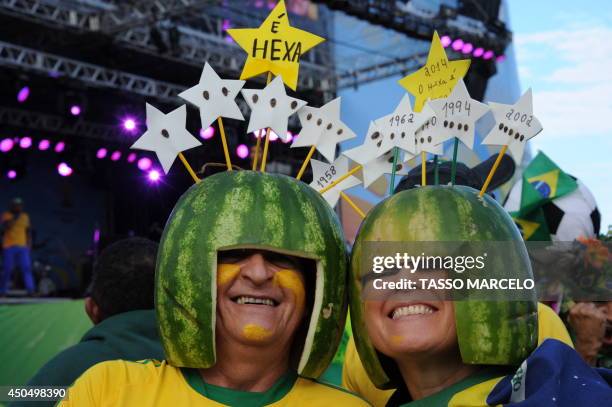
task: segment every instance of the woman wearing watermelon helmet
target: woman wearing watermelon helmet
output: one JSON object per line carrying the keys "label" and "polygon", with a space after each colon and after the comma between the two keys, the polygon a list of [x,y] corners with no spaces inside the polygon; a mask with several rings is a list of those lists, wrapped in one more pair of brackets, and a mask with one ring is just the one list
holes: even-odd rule
{"label": "woman wearing watermelon helmet", "polygon": [[606,371],[596,372],[583,363],[573,349],[556,340],[547,340],[537,348],[537,305],[534,292],[520,301],[479,301],[469,300],[452,302],[432,298],[415,300],[405,296],[399,298],[391,291],[375,298],[362,296],[370,281],[361,264],[367,261],[366,242],[499,241],[509,242],[509,251],[514,263],[493,269],[491,278],[531,278],[531,270],[525,248],[519,233],[508,214],[490,197],[477,198],[478,192],[472,188],[440,186],[420,188],[401,192],[385,200],[371,211],[362,224],[353,249],[349,287],[352,325],[357,350],[371,381],[380,389],[396,388],[386,405],[430,406],[492,405],[521,402],[525,405],[588,405],[604,402],[612,396]]}
{"label": "woman wearing watermelon helmet", "polygon": [[292,406],[367,405],[362,399],[343,390],[322,384],[315,380],[326,368],[333,357],[341,336],[346,314],[346,251],[340,227],[334,213],[320,196],[307,185],[284,176],[241,171],[216,174],[190,188],[177,203],[165,228],[159,251],[156,274],[156,309],[166,360],[138,362],[114,361],[96,365],[78,379],[61,405],[117,405],[121,406],[190,405]]}

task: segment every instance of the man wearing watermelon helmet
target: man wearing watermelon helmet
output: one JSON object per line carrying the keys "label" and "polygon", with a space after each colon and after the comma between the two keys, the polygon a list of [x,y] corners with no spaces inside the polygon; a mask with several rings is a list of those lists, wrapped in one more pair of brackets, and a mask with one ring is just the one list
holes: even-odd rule
{"label": "man wearing watermelon helmet", "polygon": [[343,390],[322,384],[315,380],[326,368],[335,353],[346,317],[346,255],[343,236],[335,214],[315,190],[288,177],[242,171],[221,173],[210,177],[189,189],[177,203],[165,228],[159,251],[156,274],[156,309],[166,360],[135,363],[122,361],[106,362],[95,366],[78,379],[61,405],[85,406],[90,405],[149,406],[160,405],[240,405],[251,406],[322,405],[368,405],[361,399]]}
{"label": "man wearing watermelon helmet", "polygon": [[414,299],[409,296],[398,297],[396,292],[390,290],[374,299],[362,296],[369,286],[367,268],[362,266],[368,259],[366,242],[464,242],[491,241],[508,242],[509,256],[488,271],[488,278],[513,278],[524,280],[532,276],[527,253],[519,233],[508,214],[490,196],[478,197],[478,191],[467,187],[434,186],[403,191],[385,200],[371,211],[362,224],[353,249],[349,287],[352,326],[357,350],[371,381],[380,389],[397,389],[386,403],[390,406],[463,406],[492,405],[521,402],[525,405],[587,405],[600,404],[612,396],[612,391],[606,381],[612,379],[608,372],[596,372],[585,365],[571,348],[561,342],[550,339],[537,348],[537,305],[533,291],[518,302],[501,297],[494,301],[470,300],[472,294],[469,290],[464,300],[452,302],[434,298]]}

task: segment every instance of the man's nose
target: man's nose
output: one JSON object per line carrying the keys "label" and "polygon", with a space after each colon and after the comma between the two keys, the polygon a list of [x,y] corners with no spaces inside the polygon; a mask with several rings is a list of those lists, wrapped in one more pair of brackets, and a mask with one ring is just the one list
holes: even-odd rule
{"label": "man's nose", "polygon": [[262,254],[257,253],[250,256],[243,264],[241,268],[241,275],[245,278],[251,281],[256,285],[260,285],[272,280],[274,272],[269,266]]}

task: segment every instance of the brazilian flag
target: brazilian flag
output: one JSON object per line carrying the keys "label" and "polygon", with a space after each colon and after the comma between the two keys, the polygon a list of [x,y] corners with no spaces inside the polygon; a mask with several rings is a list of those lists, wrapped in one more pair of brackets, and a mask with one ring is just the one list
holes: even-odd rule
{"label": "brazilian flag", "polygon": [[519,212],[522,217],[529,217],[533,211],[546,203],[563,196],[573,191],[577,188],[577,181],[564,172],[547,156],[543,152],[539,152],[523,172],[523,179],[521,197],[521,203]]}
{"label": "brazilian flag", "polygon": [[542,208],[538,207],[526,216],[521,216],[518,212],[513,214],[512,215],[514,221],[518,227],[524,240],[539,241],[551,241],[550,234]]}

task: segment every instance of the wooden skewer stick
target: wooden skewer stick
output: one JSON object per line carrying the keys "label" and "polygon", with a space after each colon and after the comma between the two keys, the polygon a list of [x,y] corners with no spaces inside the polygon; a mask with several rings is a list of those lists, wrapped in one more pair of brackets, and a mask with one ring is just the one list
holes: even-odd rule
{"label": "wooden skewer stick", "polygon": [[422,161],[421,166],[422,170],[421,181],[421,186],[426,186],[427,182],[426,177],[426,155],[425,151],[422,151],[421,154],[421,159]]}
{"label": "wooden skewer stick", "polygon": [[320,190],[319,191],[320,195],[326,192],[344,180],[361,169],[363,167],[360,165],[358,165],[352,169],[345,174],[334,181],[332,182],[328,185]]}
{"label": "wooden skewer stick", "polygon": [[232,171],[232,165],[229,153],[226,136],[225,133],[222,118],[218,116],[218,123],[221,135],[222,143],[226,162],[227,168],[228,171]]}
{"label": "wooden skewer stick", "polygon": [[340,194],[341,198],[345,200],[355,211],[356,212],[360,215],[362,219],[365,218],[365,214],[364,213],[350,198],[350,197],[343,192],[340,192]]}
{"label": "wooden skewer stick", "polygon": [[194,171],[186,159],[182,152],[179,152],[178,155],[179,158],[182,162],[193,179],[195,183],[199,183],[201,180],[199,179]]}
{"label": "wooden skewer stick", "polygon": [[493,177],[493,176],[501,162],[501,160],[506,151],[508,147],[507,145],[503,145],[501,149],[496,160],[489,173],[479,193],[479,197],[482,197],[485,193]]}
{"label": "wooden skewer stick", "polygon": [[257,136],[257,138],[254,156],[253,161],[252,170],[255,171],[257,170],[258,159],[261,141],[261,137]]}
{"label": "wooden skewer stick", "polygon": [[266,167],[268,150],[269,144],[270,133],[270,129],[269,126],[266,130],[266,134],[263,151],[261,164],[260,169],[261,172],[265,172]]}
{"label": "wooden skewer stick", "polygon": [[315,151],[316,147],[314,144],[310,149],[298,173],[296,177],[297,180],[300,180],[303,175],[310,160]]}

